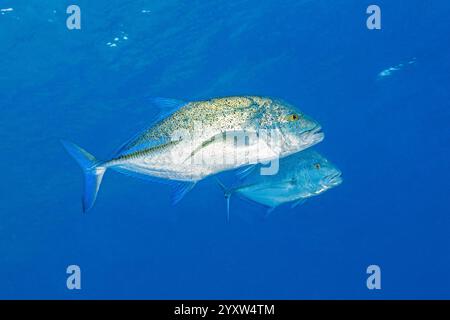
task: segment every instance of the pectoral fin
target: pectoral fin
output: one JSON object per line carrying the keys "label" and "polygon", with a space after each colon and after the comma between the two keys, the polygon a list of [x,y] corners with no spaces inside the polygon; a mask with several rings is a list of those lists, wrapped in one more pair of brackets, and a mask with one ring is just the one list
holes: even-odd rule
{"label": "pectoral fin", "polygon": [[249,137],[252,133],[248,131],[242,130],[237,131],[225,131],[212,136],[207,139],[201,143],[198,147],[194,149],[191,153],[184,161],[185,162],[191,159],[202,150],[209,146],[210,146],[216,143],[222,143],[227,142],[227,139],[233,137],[243,137],[244,139],[243,141],[241,140],[242,143],[235,144],[235,139],[229,139],[228,143],[233,144],[235,148],[243,147],[247,147],[253,144],[253,139],[248,140],[244,137]]}
{"label": "pectoral fin", "polygon": [[190,155],[182,162],[184,163],[191,159],[200,151],[206,147],[214,143],[217,139],[222,138],[223,138],[223,134],[222,133],[214,136],[213,136],[205,141],[199,146],[190,153]]}

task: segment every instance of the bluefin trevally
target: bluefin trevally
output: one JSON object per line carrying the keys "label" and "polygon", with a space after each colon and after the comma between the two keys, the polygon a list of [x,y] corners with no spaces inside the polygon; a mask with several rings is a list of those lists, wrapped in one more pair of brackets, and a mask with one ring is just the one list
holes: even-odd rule
{"label": "bluefin trevally", "polygon": [[65,148],[77,161],[83,169],[85,178],[83,202],[83,212],[93,207],[105,170],[110,169],[143,179],[159,178],[168,181],[179,181],[179,187],[174,199],[175,203],[200,180],[215,173],[286,156],[302,150],[322,141],[323,135],[319,124],[293,106],[278,99],[254,96],[236,96],[210,99],[203,101],[185,102],[168,99],[153,99],[154,104],[169,111],[162,117],[151,123],[148,128],[135,135],[121,146],[111,159],[98,160],[88,152],[68,141],[62,141]]}
{"label": "bluefin trevally", "polygon": [[308,149],[284,158],[280,160],[278,173],[274,175],[261,175],[259,170],[252,170],[246,173],[235,186],[231,188],[227,188],[218,180],[217,180],[222,189],[227,200],[227,215],[229,218],[229,204],[230,196],[235,193],[254,202],[261,204],[267,207],[269,212],[280,205],[287,203],[292,203],[293,208],[302,203],[307,199],[311,197],[316,196],[342,183],[341,171],[335,167],[332,163],[316,151],[311,149]]}

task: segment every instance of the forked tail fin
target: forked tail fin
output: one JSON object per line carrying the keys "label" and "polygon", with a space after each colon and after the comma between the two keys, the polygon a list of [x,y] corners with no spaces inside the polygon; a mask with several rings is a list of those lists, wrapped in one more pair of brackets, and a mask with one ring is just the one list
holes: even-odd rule
{"label": "forked tail fin", "polygon": [[104,174],[106,170],[106,167],[100,165],[100,162],[96,160],[96,158],[83,149],[76,145],[68,141],[61,140],[61,142],[69,154],[75,159],[82,169],[84,173],[84,181],[83,206],[83,212],[87,212],[93,206],[96,199],[99,188]]}
{"label": "forked tail fin", "polygon": [[219,186],[222,190],[224,194],[225,200],[226,198],[227,210],[227,222],[231,221],[230,220],[230,200],[231,194],[234,192],[230,189],[226,188],[224,184],[217,178],[216,177],[216,181]]}

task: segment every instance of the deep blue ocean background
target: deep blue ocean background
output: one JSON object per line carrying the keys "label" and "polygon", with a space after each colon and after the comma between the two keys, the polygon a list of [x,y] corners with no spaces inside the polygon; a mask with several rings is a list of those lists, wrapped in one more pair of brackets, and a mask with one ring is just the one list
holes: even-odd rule
{"label": "deep blue ocean background", "polygon": [[[309,0],[275,1],[110,1],[17,1],[1,0],[0,9],[14,8],[0,13],[0,162],[2,170],[0,186],[0,298],[58,298],[193,299],[197,298],[344,299],[450,298],[450,18],[450,1],[421,1]],[[264,209],[236,197],[231,200],[231,221],[227,224],[224,197],[212,178],[201,182],[177,206],[171,206],[169,186],[144,182],[113,172],[106,173],[95,207],[85,215],[81,210],[82,172],[60,144],[62,138],[75,142],[99,158],[106,158],[126,139],[149,122],[157,112],[144,97],[167,97],[190,101],[227,95],[258,95],[279,97],[294,104],[322,123],[326,138],[317,148],[343,171],[344,184],[296,208],[282,207],[265,220]],[[382,290],[366,289],[366,267],[374,263],[382,267]],[[382,7],[382,30],[366,29],[366,9],[372,3]],[[66,289],[66,266],[73,264],[81,266],[82,290]],[[72,3],[81,7],[81,30],[66,29],[66,7]],[[382,79],[377,74],[400,63],[405,65]]]}

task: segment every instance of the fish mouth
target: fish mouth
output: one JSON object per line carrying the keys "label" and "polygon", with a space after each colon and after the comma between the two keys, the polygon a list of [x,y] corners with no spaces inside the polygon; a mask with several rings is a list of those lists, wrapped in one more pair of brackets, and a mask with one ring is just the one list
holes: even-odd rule
{"label": "fish mouth", "polygon": [[325,180],[327,186],[332,187],[336,186],[342,183],[343,179],[342,178],[342,174],[339,170],[339,172],[334,173],[327,176]]}
{"label": "fish mouth", "polygon": [[320,142],[324,139],[324,134],[320,125],[318,125],[313,128],[304,132],[304,138],[303,140],[309,143],[310,146],[316,144]]}
{"label": "fish mouth", "polygon": [[306,133],[314,134],[320,132],[321,132],[322,128],[320,125],[318,125],[316,126],[311,129],[306,131]]}

